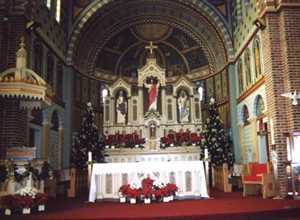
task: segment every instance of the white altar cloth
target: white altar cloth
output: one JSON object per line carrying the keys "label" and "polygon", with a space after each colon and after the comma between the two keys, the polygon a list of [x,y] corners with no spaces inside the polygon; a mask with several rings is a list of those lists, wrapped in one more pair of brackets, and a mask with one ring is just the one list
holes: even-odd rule
{"label": "white altar cloth", "polygon": [[[122,174],[128,174],[128,183],[145,178],[148,175],[157,177],[162,183],[166,183],[170,182],[170,175],[172,172],[175,177],[175,182],[179,189],[178,196],[194,196],[209,197],[208,195],[205,175],[203,163],[202,161],[171,161],[167,162],[145,162],[123,163],[109,163],[93,164],[90,184],[89,201],[94,203],[96,199],[107,198],[119,198],[119,189],[122,184]],[[107,179],[108,174],[110,177],[110,183]]]}

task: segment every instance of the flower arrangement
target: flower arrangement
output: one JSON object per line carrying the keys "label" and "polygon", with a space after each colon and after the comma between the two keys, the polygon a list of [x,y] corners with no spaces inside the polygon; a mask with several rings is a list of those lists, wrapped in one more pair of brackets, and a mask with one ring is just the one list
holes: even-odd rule
{"label": "flower arrangement", "polygon": [[172,196],[174,196],[177,191],[178,191],[178,186],[177,188],[176,184],[170,183],[165,184],[158,182],[154,182],[154,180],[149,177],[145,178],[141,181],[141,186],[139,187],[138,188],[136,183],[131,184],[127,184],[120,187],[119,191],[122,197],[128,198],[129,199],[133,198],[138,199],[138,198],[143,199],[148,199],[155,198],[155,200],[160,201],[161,201],[163,197]]}
{"label": "flower arrangement", "polygon": [[176,132],[171,132],[161,138],[160,143],[161,141],[161,145],[160,147],[164,149],[164,148],[176,146],[182,146],[183,144],[187,146],[194,145],[192,146],[199,145],[202,138],[201,137],[201,136],[196,133],[192,133],[188,130],[184,131]]}
{"label": "flower arrangement", "polygon": [[134,147],[143,148],[145,143],[145,139],[140,137],[135,131],[134,133],[126,134],[122,134],[118,133],[104,137],[105,139],[105,144],[106,148],[110,148],[114,149],[116,147],[121,147],[132,148]]}
{"label": "flower arrangement", "polygon": [[4,201],[6,208],[18,210],[25,208],[32,208],[36,206],[46,204],[48,198],[47,194],[43,193],[37,193],[35,197],[27,195],[22,195],[18,194],[14,195],[9,195],[4,198]]}

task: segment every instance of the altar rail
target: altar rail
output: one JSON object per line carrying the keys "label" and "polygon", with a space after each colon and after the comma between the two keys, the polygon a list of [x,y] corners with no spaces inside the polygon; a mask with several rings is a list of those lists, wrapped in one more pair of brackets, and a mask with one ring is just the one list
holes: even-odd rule
{"label": "altar rail", "polygon": [[81,169],[71,168],[70,171],[70,185],[68,191],[68,197],[73,198],[83,193],[89,192],[88,191],[88,173],[87,169]]}

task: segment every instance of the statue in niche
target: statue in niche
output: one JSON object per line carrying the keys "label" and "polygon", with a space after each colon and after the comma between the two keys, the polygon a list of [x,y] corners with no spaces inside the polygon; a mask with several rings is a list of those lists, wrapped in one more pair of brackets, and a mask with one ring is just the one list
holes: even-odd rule
{"label": "statue in niche", "polygon": [[120,90],[118,94],[117,100],[116,103],[116,122],[119,124],[124,124],[126,123],[127,109],[127,103],[125,95],[123,90]]}
{"label": "statue in niche", "polygon": [[189,122],[189,119],[190,109],[188,96],[185,90],[181,90],[179,94],[179,96],[177,102],[178,104],[179,120],[180,123]]}
{"label": "statue in niche", "polygon": [[160,83],[152,78],[150,79],[150,83],[144,83],[145,86],[148,90],[148,96],[149,104],[148,111],[157,111],[157,107],[158,91]]}

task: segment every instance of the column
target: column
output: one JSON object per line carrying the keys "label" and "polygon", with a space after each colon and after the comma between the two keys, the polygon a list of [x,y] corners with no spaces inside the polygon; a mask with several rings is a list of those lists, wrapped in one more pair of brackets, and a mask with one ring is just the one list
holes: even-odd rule
{"label": "column", "polygon": [[144,113],[144,106],[143,91],[143,87],[139,87],[138,92],[138,98],[139,96],[138,101],[138,119],[140,122],[143,121]]}
{"label": "column", "polygon": [[166,94],[165,87],[162,87],[161,94],[161,106],[162,104],[161,108],[162,106],[161,110],[162,110],[161,114],[164,121],[168,120],[167,119],[166,116],[167,118],[166,105]]}
{"label": "column", "polygon": [[74,80],[74,74],[75,74],[72,68],[71,67],[68,67],[64,68],[65,73],[63,75],[64,79],[63,80],[64,89],[63,90],[63,101],[65,102],[65,106],[63,118],[64,119],[63,123],[64,133],[63,146],[62,150],[63,152],[62,157],[63,165],[62,163],[62,168],[69,167],[70,155],[72,144],[73,121],[73,102],[74,96],[73,92]]}
{"label": "column", "polygon": [[109,122],[111,122],[108,124],[113,125],[114,125],[116,121],[115,116],[116,109],[115,108],[115,98],[113,97],[111,97],[110,102],[110,113],[109,111],[110,117],[108,118],[110,118]]}
{"label": "column", "polygon": [[228,71],[229,77],[228,76],[229,82],[230,104],[231,132],[231,136],[233,141],[235,161],[238,163],[241,162],[241,153],[239,141],[238,136],[239,138],[239,131],[237,123],[238,123],[237,102],[237,96],[236,91],[237,93],[236,84],[237,80],[236,79],[235,65],[230,64],[228,67]]}
{"label": "column", "polygon": [[42,153],[44,159],[47,160],[48,160],[49,146],[49,137],[50,125],[48,120],[46,119],[44,119],[42,125],[43,125],[42,128],[42,138],[43,142],[42,147],[43,148]]}
{"label": "column", "polygon": [[60,157],[59,168],[62,168],[63,167],[63,163],[64,149],[63,150],[64,146],[64,131],[63,124],[64,123],[60,122],[59,129],[58,128],[59,139],[58,146],[60,150]]}
{"label": "column", "polygon": [[128,125],[132,124],[133,120],[133,101],[131,97],[128,97],[127,104],[127,123]]}

